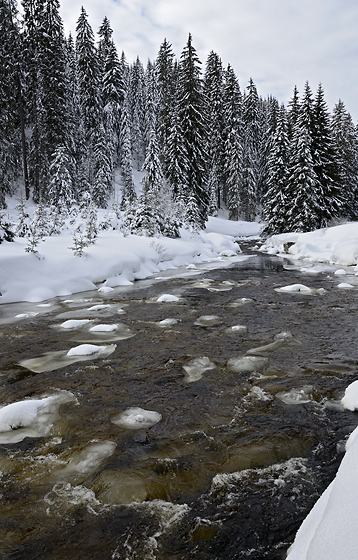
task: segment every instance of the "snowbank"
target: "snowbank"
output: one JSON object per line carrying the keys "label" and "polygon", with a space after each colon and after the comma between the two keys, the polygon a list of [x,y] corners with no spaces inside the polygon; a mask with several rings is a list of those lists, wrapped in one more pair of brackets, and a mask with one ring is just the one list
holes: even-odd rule
{"label": "snowbank", "polygon": [[357,560],[358,540],[356,509],[358,501],[358,481],[356,476],[358,460],[358,428],[356,428],[348,439],[346,446],[346,453],[335,478],[317,502],[302,524],[287,557],[287,560],[335,560],[339,559],[350,560]]}
{"label": "snowbank", "polygon": [[260,250],[272,254],[287,254],[298,260],[307,260],[313,262],[335,265],[350,266],[357,266],[358,262],[358,222],[337,226],[318,230],[306,233],[287,233],[273,236],[267,239],[265,243],[261,246]]}
{"label": "snowbank", "polygon": [[[38,254],[24,252],[29,242],[25,239],[17,238],[13,243],[5,242],[0,245],[0,303],[8,303],[18,301],[38,302],[58,296],[64,296],[83,291],[97,289],[108,289],[123,285],[130,285],[136,280],[147,278],[163,270],[219,259],[225,260],[225,255],[237,255],[240,251],[239,245],[233,241],[239,232],[245,236],[249,230],[259,232],[259,224],[251,225],[244,222],[230,222],[226,220],[211,218],[209,222],[209,231],[194,235],[183,229],[181,239],[153,238],[133,235],[125,236],[119,230],[107,230],[100,232],[95,244],[85,249],[81,257],[75,256],[69,248],[73,245],[73,238],[67,231],[57,236],[49,237],[38,246]],[[220,229],[232,234],[220,233]]]}

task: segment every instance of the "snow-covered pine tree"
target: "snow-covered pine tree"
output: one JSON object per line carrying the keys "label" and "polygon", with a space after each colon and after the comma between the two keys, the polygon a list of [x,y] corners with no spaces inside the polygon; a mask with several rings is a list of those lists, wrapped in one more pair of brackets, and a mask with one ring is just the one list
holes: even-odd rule
{"label": "snow-covered pine tree", "polygon": [[287,173],[289,153],[288,122],[286,108],[282,104],[278,114],[276,129],[272,137],[267,163],[267,189],[263,199],[263,208],[262,217],[266,223],[264,233],[270,235],[280,233],[287,231],[287,202],[286,198],[287,192]]}
{"label": "snow-covered pine tree", "polygon": [[224,180],[223,197],[224,201],[229,207],[231,219],[238,219],[243,176],[243,132],[242,109],[242,96],[238,80],[231,66],[229,64],[225,73],[224,96],[224,149]]}
{"label": "snow-covered pine tree", "polygon": [[20,37],[18,25],[16,4],[14,0],[1,0],[0,5],[0,208],[6,208],[5,196],[13,192],[14,185],[21,169],[21,129],[19,125],[19,115],[22,108],[22,94],[20,78],[20,66],[19,51]]}
{"label": "snow-covered pine tree", "polygon": [[313,129],[313,102],[311,88],[306,81],[303,97],[300,105],[299,112],[293,133],[293,138],[291,143],[289,163],[288,168],[287,191],[287,206],[286,231],[311,231],[319,227],[320,221],[320,189],[317,176],[314,169],[314,164],[312,155]]}
{"label": "snow-covered pine tree", "polygon": [[172,113],[170,131],[167,140],[166,158],[167,162],[167,178],[175,201],[184,200],[186,189],[186,183],[185,179],[188,175],[189,171],[188,166],[188,158],[185,145],[183,141],[183,133],[180,120],[178,106],[176,103]]}
{"label": "snow-covered pine tree", "polygon": [[207,164],[208,190],[210,194],[208,212],[214,216],[220,206],[224,181],[224,142],[223,138],[224,130],[223,101],[223,69],[221,59],[215,52],[211,51],[207,60],[204,78],[204,87],[203,92],[206,105],[207,123],[207,149],[208,159]]}
{"label": "snow-covered pine tree", "polygon": [[167,176],[167,168],[169,163],[167,154],[168,148],[168,141],[171,130],[171,117],[173,109],[173,105],[175,90],[174,68],[173,63],[174,54],[172,50],[172,46],[165,38],[160,47],[157,57],[155,66],[156,76],[156,81],[158,90],[157,124],[157,131],[158,143],[160,151],[164,174]]}
{"label": "snow-covered pine tree", "polygon": [[143,65],[138,56],[137,59],[130,68],[129,74],[128,91],[128,95],[127,100],[130,113],[131,137],[131,144],[133,163],[139,171],[144,163],[145,153],[145,105],[145,78]]}
{"label": "snow-covered pine tree", "polygon": [[157,76],[155,66],[149,59],[148,61],[145,73],[144,109],[144,126],[145,124],[144,133],[146,150],[149,145],[152,131],[157,129],[157,117],[158,99]]}
{"label": "snow-covered pine tree", "polygon": [[126,91],[125,93],[121,116],[120,131],[120,161],[122,176],[122,191],[121,206],[122,210],[129,210],[135,203],[137,197],[134,186],[132,166],[131,134],[130,123],[130,116]]}
{"label": "snow-covered pine tree", "polygon": [[243,121],[244,125],[243,144],[243,176],[242,201],[241,207],[244,219],[248,221],[253,221],[256,215],[257,195],[259,180],[260,160],[259,151],[261,139],[261,133],[259,119],[259,99],[256,87],[251,77],[250,78],[246,94],[243,101]]}
{"label": "snow-covered pine tree", "polygon": [[[195,214],[199,217],[198,228],[204,228],[208,213],[208,194],[205,184],[205,174],[207,155],[205,151],[207,124],[200,67],[201,63],[193,46],[191,34],[189,34],[187,43],[183,50],[180,58],[177,91],[178,115],[181,125],[183,144],[183,150],[176,156],[183,175],[184,196],[190,198],[197,206],[198,212]],[[180,156],[184,157],[183,161],[179,161]]]}
{"label": "snow-covered pine tree", "polygon": [[351,115],[347,110],[343,101],[339,100],[333,109],[332,122],[332,129],[333,139],[335,146],[336,159],[338,170],[338,181],[340,186],[340,190],[345,199],[344,206],[344,215],[351,220],[358,220],[358,136]]}
{"label": "snow-covered pine tree", "polygon": [[333,141],[330,118],[324,96],[323,86],[319,84],[313,107],[313,131],[312,154],[314,169],[317,176],[320,194],[318,222],[318,227],[324,227],[328,225],[329,221],[342,215],[344,204],[344,198],[338,183],[338,167],[336,159],[335,145]]}
{"label": "snow-covered pine tree", "polygon": [[15,208],[18,212],[17,223],[15,231],[17,236],[21,237],[25,237],[29,234],[30,230],[31,220],[26,208],[26,203],[22,191],[20,194],[20,200],[18,204]]}
{"label": "snow-covered pine tree", "polygon": [[292,97],[288,103],[288,136],[290,141],[292,141],[294,128],[297,122],[299,111],[300,104],[298,88],[295,85]]}
{"label": "snow-covered pine tree", "polygon": [[14,233],[13,229],[13,225],[10,220],[3,214],[0,214],[0,244],[4,241],[10,242],[14,241],[15,234]]}
{"label": "snow-covered pine tree", "polygon": [[101,68],[101,83],[102,103],[104,110],[104,124],[107,136],[112,145],[112,159],[114,162],[118,161],[119,154],[120,134],[120,118],[123,104],[125,87],[123,73],[116,47],[112,38],[112,30],[108,19],[105,17],[99,30],[100,40],[98,49]]}
{"label": "snow-covered pine tree", "polygon": [[92,199],[99,208],[106,208],[108,204],[108,201],[114,189],[114,182],[113,165],[111,159],[112,154],[110,145],[108,142],[103,124],[97,127],[96,135],[93,141],[93,176]]}
{"label": "snow-covered pine tree", "polygon": [[75,197],[72,175],[70,171],[73,167],[70,162],[70,158],[65,147],[61,145],[54,151],[52,162],[49,169],[49,175],[50,179],[47,198],[51,205],[67,209],[68,210],[72,204]]}
{"label": "snow-covered pine tree", "polygon": [[142,181],[143,188],[135,215],[133,226],[134,229],[145,235],[153,236],[162,232],[164,222],[163,209],[161,201],[162,196],[163,184],[164,179],[161,164],[159,158],[159,152],[155,129],[150,134],[150,140],[143,168],[146,173]]}
{"label": "snow-covered pine tree", "polygon": [[82,6],[80,15],[77,22],[76,32],[77,34],[76,38],[77,72],[80,104],[82,120],[85,137],[86,154],[87,158],[88,180],[90,184],[93,184],[94,176],[93,163],[92,159],[93,155],[95,136],[97,128],[102,122],[103,111],[102,110],[100,90],[100,74],[98,58],[95,43],[93,31],[88,21],[88,15]]}

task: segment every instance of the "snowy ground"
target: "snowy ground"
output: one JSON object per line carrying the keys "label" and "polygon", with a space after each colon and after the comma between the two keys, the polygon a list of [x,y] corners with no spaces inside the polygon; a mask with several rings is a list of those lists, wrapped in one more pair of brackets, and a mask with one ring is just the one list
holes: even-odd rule
{"label": "snowy ground", "polygon": [[233,259],[244,258],[240,254],[240,248],[235,239],[258,235],[261,225],[257,223],[231,222],[221,218],[210,218],[207,230],[199,234],[192,233],[187,230],[181,230],[181,239],[157,238],[150,238],[132,235],[125,236],[118,230],[104,230],[100,232],[94,244],[86,248],[81,257],[77,256],[69,249],[73,244],[72,232],[66,232],[46,238],[38,247],[38,254],[26,253],[25,249],[28,244],[27,238],[16,238],[14,242],[3,242],[0,246],[0,303],[8,303],[18,301],[39,302],[58,296],[65,296],[78,292],[100,288],[104,291],[119,286],[130,285],[136,280],[147,278],[164,270],[194,265],[205,262],[215,262],[221,266],[232,263]]}

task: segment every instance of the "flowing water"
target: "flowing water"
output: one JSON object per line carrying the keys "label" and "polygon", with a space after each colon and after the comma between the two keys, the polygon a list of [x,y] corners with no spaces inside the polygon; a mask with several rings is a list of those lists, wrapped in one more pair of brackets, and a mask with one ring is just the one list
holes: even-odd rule
{"label": "flowing water", "polygon": [[[39,304],[0,305],[0,406],[25,400],[27,407],[43,406],[33,422],[21,418],[0,436],[0,555],[4,560],[126,559],[130,560],[247,559],[282,559],[304,517],[335,474],[344,452],[344,441],[357,424],[356,414],[342,410],[339,401],[347,385],[357,377],[357,288],[341,290],[332,270],[306,275],[278,258],[252,253],[249,259],[223,269],[192,271],[190,276],[138,283],[134,288],[119,288],[107,293],[92,292]],[[281,286],[308,285],[312,291],[280,291]]]}

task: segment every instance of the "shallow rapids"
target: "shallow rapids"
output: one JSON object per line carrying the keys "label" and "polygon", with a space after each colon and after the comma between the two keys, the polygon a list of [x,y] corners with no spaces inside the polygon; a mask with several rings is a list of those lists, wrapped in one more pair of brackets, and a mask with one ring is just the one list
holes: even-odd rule
{"label": "shallow rapids", "polygon": [[[87,559],[154,560],[222,559],[283,560],[300,523],[334,475],[340,463],[345,439],[357,424],[356,415],[338,405],[345,389],[357,376],[356,327],[358,308],[357,290],[341,290],[333,270],[307,276],[279,259],[259,254],[228,268],[198,275],[139,284],[133,289],[94,292],[48,302],[47,307],[26,304],[0,307],[0,487],[0,556],[6,560],[47,558],[53,560]],[[36,410],[53,401],[57,406],[38,418]],[[309,291],[280,288],[307,284]],[[10,404],[26,402],[17,418],[19,406],[3,409]],[[8,424],[1,425],[1,409]]]}

